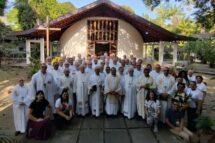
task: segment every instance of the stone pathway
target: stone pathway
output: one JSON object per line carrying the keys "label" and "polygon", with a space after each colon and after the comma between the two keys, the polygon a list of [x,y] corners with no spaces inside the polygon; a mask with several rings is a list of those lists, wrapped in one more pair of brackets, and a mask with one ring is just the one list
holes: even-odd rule
{"label": "stone pathway", "polygon": [[141,120],[135,120],[137,119],[130,120],[126,119],[121,116],[114,118],[108,118],[104,116],[97,118],[92,117],[82,118],[77,117],[73,119],[70,126],[63,130],[57,131],[53,137],[46,141],[39,141],[23,139],[19,143],[120,143],[118,142],[125,143],[171,143],[169,142],[176,143],[186,143],[182,139],[173,135],[169,132],[167,128],[163,127],[159,129],[159,133],[154,134],[148,126]]}

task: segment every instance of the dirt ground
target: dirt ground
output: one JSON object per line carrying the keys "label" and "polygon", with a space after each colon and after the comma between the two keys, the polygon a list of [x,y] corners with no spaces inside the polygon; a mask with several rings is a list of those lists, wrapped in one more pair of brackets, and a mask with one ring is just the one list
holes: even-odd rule
{"label": "dirt ground", "polygon": [[6,67],[2,67],[0,70],[0,133],[13,134],[14,132],[13,117],[12,110],[11,94],[11,92],[13,88],[16,84],[19,77],[24,77],[27,81],[30,79],[27,79],[27,69],[22,67],[23,68],[16,68]]}
{"label": "dirt ground", "polygon": [[[17,78],[20,77],[25,77],[29,82],[29,79],[27,79],[27,71],[29,71],[25,68],[10,68],[6,67],[8,68],[1,68],[0,71],[0,133],[2,133],[12,135],[14,134],[13,115],[12,113],[11,98],[11,92],[14,86],[17,82]],[[205,114],[209,115],[215,119],[215,74],[214,76],[210,75],[202,74],[204,78],[204,81],[207,82],[208,86],[208,94],[205,101],[203,109],[203,114]]]}

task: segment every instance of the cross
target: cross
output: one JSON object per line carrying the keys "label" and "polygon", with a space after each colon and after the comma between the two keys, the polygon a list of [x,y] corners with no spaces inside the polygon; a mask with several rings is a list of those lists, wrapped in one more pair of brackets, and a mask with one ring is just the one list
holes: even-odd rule
{"label": "cross", "polygon": [[41,30],[47,31],[46,32],[46,40],[47,54],[47,58],[49,56],[50,52],[49,47],[50,49],[49,44],[49,38],[50,34],[49,36],[50,31],[61,31],[61,28],[49,28],[49,18],[47,15],[46,20],[46,26],[44,27],[45,26],[40,26],[36,29]]}

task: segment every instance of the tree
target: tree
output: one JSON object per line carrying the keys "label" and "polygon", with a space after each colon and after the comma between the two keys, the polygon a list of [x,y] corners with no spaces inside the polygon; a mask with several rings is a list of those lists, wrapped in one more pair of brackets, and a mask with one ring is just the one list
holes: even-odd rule
{"label": "tree", "polygon": [[156,8],[155,9],[154,11],[157,15],[158,16],[154,19],[150,18],[149,15],[143,15],[143,17],[156,24],[170,31],[178,34],[185,35],[189,36],[195,33],[198,33],[199,31],[198,25],[193,20],[186,16],[184,12],[183,11],[183,6],[181,5],[178,6],[174,5],[167,5],[163,4]]}
{"label": "tree", "polygon": [[201,26],[209,30],[215,25],[215,0],[197,0],[195,3],[195,8],[199,9],[194,13],[196,16],[197,22],[201,24]]}
{"label": "tree", "polygon": [[122,8],[128,11],[133,14],[135,14],[135,12],[130,6],[124,5],[123,4]]}
{"label": "tree", "polygon": [[11,23],[11,28],[14,30],[25,30],[34,27],[36,24],[37,20],[44,22],[46,21],[46,16],[48,16],[50,20],[56,19],[57,18],[67,13],[75,10],[76,9],[74,5],[72,3],[68,2],[63,3],[59,3],[55,0],[16,0],[15,5],[15,7],[13,8],[6,14],[9,20],[10,25]]}
{"label": "tree", "polygon": [[[194,6],[197,10],[194,14],[197,21],[201,26],[209,30],[214,26],[215,22],[215,0],[176,0],[174,1],[181,2],[186,2],[183,4],[189,4],[194,5]],[[143,0],[144,4],[145,4],[151,8],[152,10],[154,9],[161,4],[161,0]],[[171,0],[166,0],[164,1],[168,2]]]}
{"label": "tree", "polygon": [[37,14],[37,17],[43,22],[45,22],[46,18],[46,16],[49,16],[50,20],[56,19],[57,18],[67,13],[75,10],[76,9],[74,5],[73,4],[69,2],[63,3],[59,3],[55,0],[29,0],[29,4]]}
{"label": "tree", "polygon": [[9,27],[14,31],[18,31],[22,30],[22,28],[19,22],[18,16],[19,10],[16,8],[11,9],[8,13],[7,11],[6,15],[8,22]]}
{"label": "tree", "polygon": [[0,0],[0,15],[1,17],[4,13],[4,11],[6,4],[6,0]]}
{"label": "tree", "polygon": [[18,20],[22,30],[24,30],[34,27],[37,19],[37,15],[36,13],[31,7],[28,3],[28,0],[17,0],[15,7],[16,8],[18,9]]}

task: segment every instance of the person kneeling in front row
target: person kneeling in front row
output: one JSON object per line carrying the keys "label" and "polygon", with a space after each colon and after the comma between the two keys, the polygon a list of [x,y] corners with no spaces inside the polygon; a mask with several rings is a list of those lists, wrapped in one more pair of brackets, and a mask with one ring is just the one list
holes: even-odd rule
{"label": "person kneeling in front row", "polygon": [[64,127],[62,126],[68,125],[72,118],[74,113],[73,110],[72,105],[72,101],[70,101],[68,91],[67,89],[64,89],[61,94],[59,99],[57,99],[55,104],[56,112],[54,115],[56,123],[56,127],[59,129],[61,129]]}
{"label": "person kneeling in front row", "polygon": [[166,122],[167,124],[170,128],[170,132],[172,132],[174,134],[183,138],[188,142],[190,142],[193,135],[193,133],[186,128],[184,124],[184,112],[181,111],[179,107],[180,107],[179,101],[175,99],[172,99],[172,103],[171,108],[167,109],[166,114]]}

